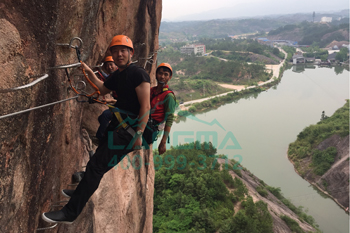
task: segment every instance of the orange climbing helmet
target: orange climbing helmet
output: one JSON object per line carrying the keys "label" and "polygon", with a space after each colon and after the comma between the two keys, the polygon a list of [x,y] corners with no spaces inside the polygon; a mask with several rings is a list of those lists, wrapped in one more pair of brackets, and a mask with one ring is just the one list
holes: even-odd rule
{"label": "orange climbing helmet", "polygon": [[131,49],[133,55],[134,51],[132,40],[128,37],[124,35],[117,35],[113,37],[111,42],[109,46],[109,50],[110,49],[114,46],[116,46],[120,45],[125,46]]}
{"label": "orange climbing helmet", "polygon": [[162,67],[166,67],[166,68],[170,69],[171,73],[171,76],[173,71],[171,65],[167,63],[162,63],[157,67],[156,73],[157,73],[158,69]]}
{"label": "orange climbing helmet", "polygon": [[114,62],[113,58],[111,57],[113,56],[108,56],[107,57],[106,56],[104,60],[105,64],[107,62]]}

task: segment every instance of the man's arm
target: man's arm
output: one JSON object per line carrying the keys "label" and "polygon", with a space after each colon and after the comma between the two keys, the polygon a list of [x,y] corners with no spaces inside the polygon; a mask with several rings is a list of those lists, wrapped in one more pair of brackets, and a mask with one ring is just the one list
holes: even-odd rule
{"label": "man's arm", "polygon": [[98,88],[102,96],[107,94],[111,92],[111,90],[110,90],[104,86],[103,82],[99,79],[98,78],[95,74],[91,69],[89,66],[87,66],[83,61],[82,64],[81,68],[84,68],[85,71],[89,77],[89,78]]}
{"label": "man's arm", "polygon": [[[135,88],[135,90],[137,94],[138,100],[140,104],[139,117],[138,125],[136,131],[137,131],[141,130],[143,133],[147,124],[149,116],[150,106],[150,83],[146,82],[142,82],[140,85]],[[141,146],[142,143],[140,139],[137,139],[134,144],[134,149],[135,147],[136,146]]]}
{"label": "man's arm", "polygon": [[173,94],[168,94],[165,99],[164,105],[165,111],[165,121],[166,121],[162,139],[158,147],[159,154],[162,154],[166,152],[166,142],[170,133],[171,128],[174,118],[174,114],[176,106],[176,102],[175,97]]}

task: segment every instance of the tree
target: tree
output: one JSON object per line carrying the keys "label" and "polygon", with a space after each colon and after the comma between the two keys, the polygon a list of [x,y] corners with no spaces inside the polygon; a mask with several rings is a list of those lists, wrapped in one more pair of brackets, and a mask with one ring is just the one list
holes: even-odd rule
{"label": "tree", "polygon": [[325,111],[322,111],[321,117],[320,121],[321,119],[321,121],[326,119],[329,117],[325,115]]}
{"label": "tree", "polygon": [[278,48],[274,48],[273,50],[273,54],[277,56],[279,55],[279,49]]}
{"label": "tree", "polygon": [[336,54],[336,60],[338,60],[344,62],[346,59],[347,61],[348,55],[348,49],[343,47],[344,48],[339,49],[341,50]]}

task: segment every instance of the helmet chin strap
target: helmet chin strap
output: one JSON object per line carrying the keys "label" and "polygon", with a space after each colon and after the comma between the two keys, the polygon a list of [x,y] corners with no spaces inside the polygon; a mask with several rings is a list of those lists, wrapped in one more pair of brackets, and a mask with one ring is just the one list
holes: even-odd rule
{"label": "helmet chin strap", "polygon": [[162,84],[163,87],[164,85],[165,87],[166,83],[158,80],[158,78],[156,78],[156,79],[158,83],[158,84]]}

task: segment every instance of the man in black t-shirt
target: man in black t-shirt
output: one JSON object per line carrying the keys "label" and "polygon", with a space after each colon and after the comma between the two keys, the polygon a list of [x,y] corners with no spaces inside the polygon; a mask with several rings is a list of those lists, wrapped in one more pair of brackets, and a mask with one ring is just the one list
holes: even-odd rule
{"label": "man in black t-shirt", "polygon": [[[88,200],[98,187],[103,175],[110,170],[113,166],[109,166],[112,160],[115,161],[115,154],[117,157],[117,163],[120,162],[123,156],[136,149],[141,149],[142,141],[142,135],[148,120],[150,105],[150,78],[144,69],[131,64],[131,58],[134,52],[133,45],[131,39],[123,35],[116,35],[112,40],[110,46],[110,50],[115,63],[119,69],[104,83],[95,76],[90,68],[84,62],[82,65],[100,91],[102,96],[114,90],[118,96],[118,100],[115,106],[120,109],[120,114],[115,114],[108,128],[108,133],[106,138],[100,144],[95,153],[87,164],[84,176],[75,190],[69,196],[71,197],[68,203],[61,210],[43,213],[42,218],[46,221],[52,223],[71,223],[76,219],[83,209]],[[135,124],[131,126],[122,124],[127,119],[134,120]],[[111,141],[113,144],[109,145]]]}

